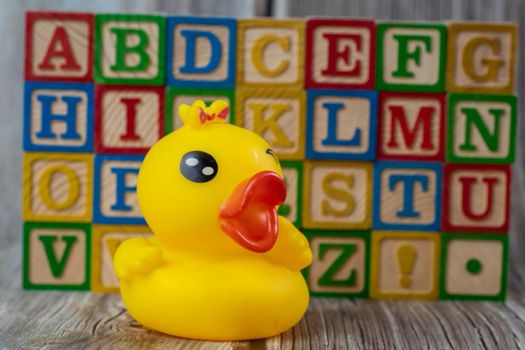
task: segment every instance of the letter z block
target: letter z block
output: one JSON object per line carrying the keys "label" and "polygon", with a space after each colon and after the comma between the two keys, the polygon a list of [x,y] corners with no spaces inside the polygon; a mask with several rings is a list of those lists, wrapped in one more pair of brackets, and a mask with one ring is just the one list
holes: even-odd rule
{"label": "letter z block", "polygon": [[303,164],[299,161],[282,161],[280,164],[282,168],[284,180],[286,187],[287,193],[285,202],[278,208],[278,214],[284,216],[294,224],[298,228],[302,228],[302,201],[303,179]]}

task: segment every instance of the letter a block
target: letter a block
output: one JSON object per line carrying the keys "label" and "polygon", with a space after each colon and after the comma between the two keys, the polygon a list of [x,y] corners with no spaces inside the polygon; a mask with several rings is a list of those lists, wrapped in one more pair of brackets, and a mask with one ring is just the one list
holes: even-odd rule
{"label": "letter a block", "polygon": [[236,20],[223,18],[175,17],[169,17],[167,23],[168,30],[167,41],[168,48],[167,63],[167,83],[171,86],[186,87],[235,88],[236,58]]}
{"label": "letter a block", "polygon": [[92,81],[92,68],[94,15],[85,13],[27,12],[26,17],[25,79],[33,81],[54,81],[87,82]]}
{"label": "letter a block", "polygon": [[69,223],[58,223],[24,222],[24,235],[23,286],[26,289],[84,290],[89,290],[90,282],[90,249],[91,229],[89,224]]}
{"label": "letter a block", "polygon": [[451,23],[449,29],[447,67],[447,90],[457,92],[508,94],[514,92],[517,29],[515,24]]}
{"label": "letter a block", "polygon": [[442,231],[473,232],[483,233],[487,232],[498,233],[507,233],[509,224],[510,188],[511,175],[509,166],[472,165],[446,164],[444,169],[443,214]]}
{"label": "letter a block", "polygon": [[103,84],[163,85],[164,81],[165,67],[164,68],[165,56],[164,50],[165,44],[165,17],[153,15],[107,14],[100,14],[95,16],[95,83]]}
{"label": "letter a block", "polygon": [[99,153],[112,153],[145,154],[154,143],[164,136],[164,89],[160,87],[126,86],[96,86],[95,103],[95,150]]}
{"label": "letter a block", "polygon": [[302,226],[302,205],[303,175],[303,169],[302,162],[298,161],[282,161],[281,164],[284,180],[286,187],[287,193],[285,202],[279,207],[278,214],[284,216],[293,223],[296,227],[301,228]]}
{"label": "letter a block", "polygon": [[144,225],[145,221],[141,213],[138,203],[136,191],[137,178],[139,170],[143,160],[143,156],[133,155],[99,155],[95,155],[94,184],[94,201],[93,222],[99,224],[121,224]]}

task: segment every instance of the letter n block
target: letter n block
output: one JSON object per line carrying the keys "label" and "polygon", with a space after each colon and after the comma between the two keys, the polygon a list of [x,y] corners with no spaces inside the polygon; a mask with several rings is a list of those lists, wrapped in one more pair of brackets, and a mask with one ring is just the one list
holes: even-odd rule
{"label": "letter n block", "polygon": [[99,153],[112,153],[145,154],[164,134],[165,119],[164,114],[164,89],[160,87],[130,86],[97,86],[95,96],[95,150]]}
{"label": "letter n block", "polygon": [[33,81],[51,81],[88,82],[92,80],[92,70],[94,19],[93,14],[79,13],[27,12],[26,20],[25,79]]}
{"label": "letter n block", "polygon": [[24,222],[24,231],[23,286],[26,289],[85,290],[89,290],[90,282],[89,274],[90,266],[91,228],[89,224],[71,223],[58,223]]}
{"label": "letter n block", "polygon": [[293,223],[296,227],[301,228],[302,226],[302,202],[303,180],[303,164],[299,161],[281,161],[280,164],[282,168],[284,180],[286,187],[287,193],[285,202],[279,207],[278,214],[284,216]]}
{"label": "letter n block", "polygon": [[170,17],[167,21],[168,32],[167,39],[167,83],[171,86],[184,87],[231,88],[235,88],[236,58],[236,20],[223,18],[183,17]]}
{"label": "letter n block", "polygon": [[306,44],[305,67],[305,87],[310,88],[353,89],[373,89],[375,82],[375,47],[376,43],[375,30],[375,22],[370,20],[324,19],[316,18],[306,20]]}
{"label": "letter n block", "polygon": [[165,43],[165,33],[166,21],[165,17],[156,15],[114,14],[98,14],[95,18],[95,82],[100,84],[147,85],[163,85],[165,70],[165,55],[164,51]]}
{"label": "letter n block", "polygon": [[509,224],[510,196],[510,186],[511,178],[509,166],[474,165],[446,164],[444,170],[443,215],[442,230],[456,232],[501,233],[507,233]]}
{"label": "letter n block", "polygon": [[93,222],[99,224],[115,224],[144,225],[145,221],[141,213],[138,203],[136,191],[137,177],[143,160],[143,156],[135,155],[103,155],[99,154],[95,156],[94,179],[94,199]]}
{"label": "letter n block", "polygon": [[455,92],[461,92],[509,94],[514,91],[517,37],[517,29],[515,24],[477,23],[460,23],[450,23],[448,30],[449,35],[448,42],[447,73],[447,90]]}

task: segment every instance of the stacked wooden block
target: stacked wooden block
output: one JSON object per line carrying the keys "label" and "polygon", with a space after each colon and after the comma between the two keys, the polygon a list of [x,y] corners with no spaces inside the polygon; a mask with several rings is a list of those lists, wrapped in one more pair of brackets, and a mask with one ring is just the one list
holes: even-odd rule
{"label": "stacked wooden block", "polygon": [[509,24],[455,23],[394,23],[344,19],[271,20],[259,19],[245,20],[147,15],[44,13],[27,14],[24,151],[24,287],[29,288],[115,290],[118,285],[111,266],[112,255],[123,238],[150,234],[136,202],[136,176],[144,154],[161,136],[181,126],[176,113],[178,105],[196,100],[228,99],[232,107],[231,121],[264,136],[282,161],[289,196],[279,211],[307,233],[315,258],[306,275],[312,294],[379,298],[460,299],[503,299],[505,295],[508,242],[510,165],[514,159],[517,97],[513,96],[516,28]]}

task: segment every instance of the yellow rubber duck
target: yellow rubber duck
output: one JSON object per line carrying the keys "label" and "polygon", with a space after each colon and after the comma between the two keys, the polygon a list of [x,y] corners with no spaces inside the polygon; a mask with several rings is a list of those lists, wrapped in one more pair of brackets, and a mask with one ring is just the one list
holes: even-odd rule
{"label": "yellow rubber duck", "polygon": [[275,154],[264,140],[252,132],[224,122],[230,109],[225,101],[215,101],[208,108],[200,99],[191,106],[181,105],[178,111],[185,126],[160,140],[147,154],[138,175],[137,193],[140,206],[146,220],[154,234],[153,239],[135,238],[124,241],[117,250],[114,259],[114,267],[120,282],[122,298],[131,315],[146,327],[181,337],[206,340],[244,340],[275,336],[297,324],[306,311],[309,300],[308,288],[300,271],[311,263],[312,254],[306,239],[288,220],[277,215],[277,206],[284,202],[286,194],[281,168]]}

